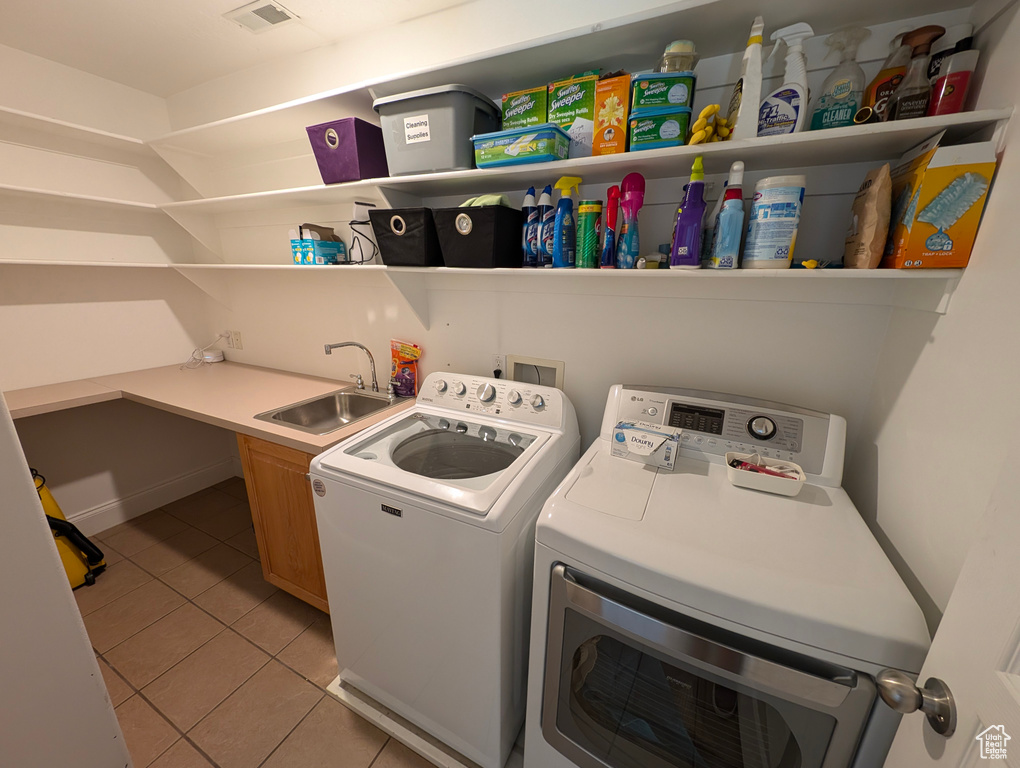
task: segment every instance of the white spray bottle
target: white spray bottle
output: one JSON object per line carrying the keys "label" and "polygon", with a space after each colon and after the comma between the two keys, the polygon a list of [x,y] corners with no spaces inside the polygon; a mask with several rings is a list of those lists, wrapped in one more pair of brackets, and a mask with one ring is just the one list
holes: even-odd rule
{"label": "white spray bottle", "polygon": [[731,127],[731,139],[741,139],[754,137],[757,132],[757,113],[761,98],[762,74],[762,37],[764,29],[763,17],[759,16],[754,19],[741,64],[741,77],[734,86],[727,112],[728,121]]}
{"label": "white spray bottle", "polygon": [[810,126],[810,130],[850,126],[854,125],[854,117],[863,104],[864,89],[866,84],[864,72],[856,61],[858,45],[871,35],[871,31],[863,28],[851,28],[828,36],[824,41],[831,51],[840,51],[840,63],[825,80],[814,106]]}
{"label": "white spray bottle", "polygon": [[803,130],[807,121],[808,107],[807,67],[803,47],[803,41],[815,35],[809,24],[801,22],[776,31],[771,36],[772,41],[777,41],[770,58],[775,54],[781,44],[786,46],[786,67],[784,83],[764,97],[759,109],[757,136],[786,135]]}

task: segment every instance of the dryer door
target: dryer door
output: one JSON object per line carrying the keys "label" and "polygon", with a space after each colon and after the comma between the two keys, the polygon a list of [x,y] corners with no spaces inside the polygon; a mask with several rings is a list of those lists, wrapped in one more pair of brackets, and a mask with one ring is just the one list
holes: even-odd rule
{"label": "dryer door", "polygon": [[552,745],[581,768],[839,768],[849,765],[875,698],[875,684],[864,675],[734,635],[672,612],[558,564],[553,570],[542,718],[543,736]]}

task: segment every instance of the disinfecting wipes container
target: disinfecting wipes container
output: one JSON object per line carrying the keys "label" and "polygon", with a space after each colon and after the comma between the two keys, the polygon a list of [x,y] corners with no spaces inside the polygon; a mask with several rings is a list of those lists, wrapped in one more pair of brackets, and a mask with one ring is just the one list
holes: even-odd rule
{"label": "disinfecting wipes container", "polygon": [[752,202],[742,266],[746,268],[787,268],[791,266],[807,179],[802,174],[764,178],[756,184]]}

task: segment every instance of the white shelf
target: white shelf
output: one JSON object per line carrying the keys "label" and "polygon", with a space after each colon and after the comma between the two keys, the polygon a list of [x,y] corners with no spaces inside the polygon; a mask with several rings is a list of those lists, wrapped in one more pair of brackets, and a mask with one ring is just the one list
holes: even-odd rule
{"label": "white shelf", "polygon": [[627,172],[638,172],[650,179],[688,176],[694,156],[703,154],[706,173],[724,173],[734,160],[741,159],[748,171],[874,161],[893,159],[941,130],[947,130],[947,142],[956,141],[1011,117],[1012,108],[967,112],[959,114],[802,133],[784,137],[768,137],[644,151],[517,166],[380,178],[333,185],[320,185],[164,204],[160,207],[188,227],[179,216],[210,215],[324,205],[344,205],[357,200],[380,202],[402,194],[405,199],[509,190],[551,183],[563,175],[576,175],[593,184],[618,182]]}
{"label": "white shelf", "polygon": [[11,108],[0,106],[0,124],[29,129],[75,141],[81,141],[135,154],[150,156],[154,155],[153,150],[141,139],[116,134]]}
{"label": "white shelf", "polygon": [[92,261],[60,260],[26,259],[0,259],[0,265],[42,267],[46,268],[51,267],[113,268],[147,268],[170,269],[180,265],[158,262],[129,262],[107,261],[102,262]]}
{"label": "white shelf", "polygon": [[12,185],[0,185],[0,196],[5,196],[72,203],[87,206],[98,207],[140,213],[160,213],[160,207],[156,204],[87,195]]}

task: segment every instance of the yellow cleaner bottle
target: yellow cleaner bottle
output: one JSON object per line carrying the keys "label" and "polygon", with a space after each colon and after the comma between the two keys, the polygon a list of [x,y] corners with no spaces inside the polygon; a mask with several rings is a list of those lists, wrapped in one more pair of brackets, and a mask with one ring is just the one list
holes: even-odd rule
{"label": "yellow cleaner bottle", "polygon": [[814,130],[830,128],[845,127],[854,125],[854,116],[863,105],[864,88],[866,84],[864,72],[856,61],[858,46],[872,34],[869,29],[853,28],[827,36],[825,42],[831,51],[840,51],[840,63],[825,80],[813,110],[810,129]]}
{"label": "yellow cleaner bottle", "polygon": [[741,77],[734,86],[727,112],[727,118],[731,128],[731,139],[751,138],[757,135],[757,112],[761,99],[762,73],[762,37],[764,29],[763,17],[759,16],[754,19],[741,65]]}
{"label": "yellow cleaner bottle", "polygon": [[803,41],[815,35],[809,24],[801,22],[781,29],[771,35],[771,39],[777,42],[770,57],[775,54],[781,44],[786,46],[786,69],[784,83],[766,96],[759,107],[757,136],[786,135],[803,130],[806,124],[808,91],[806,61],[803,51]]}

